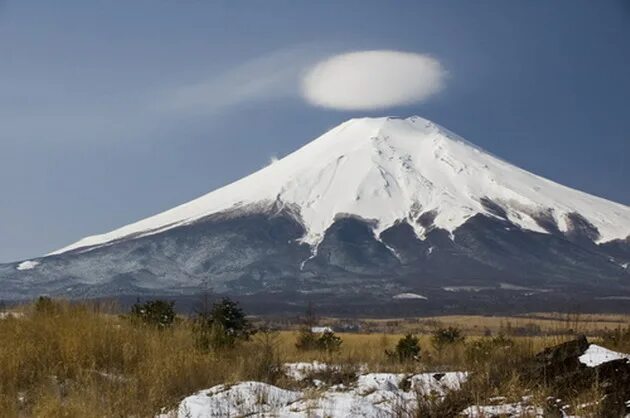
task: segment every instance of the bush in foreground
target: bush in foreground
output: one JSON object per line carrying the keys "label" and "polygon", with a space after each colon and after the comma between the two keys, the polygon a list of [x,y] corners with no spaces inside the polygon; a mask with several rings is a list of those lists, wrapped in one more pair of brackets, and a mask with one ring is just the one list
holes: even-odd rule
{"label": "bush in foreground", "polygon": [[330,355],[339,351],[343,342],[342,339],[333,332],[327,330],[320,334],[319,335],[310,330],[302,330],[298,336],[295,346],[299,351],[306,351],[315,350],[325,352]]}
{"label": "bush in foreground", "polygon": [[50,315],[54,314],[59,312],[60,307],[59,303],[55,301],[51,298],[46,296],[39,296],[34,305],[34,309],[37,314]]}
{"label": "bush in foreground", "polygon": [[331,354],[340,350],[342,343],[342,339],[333,332],[328,330],[324,332],[320,336],[317,341],[318,349],[327,353]]}
{"label": "bush in foreground", "polygon": [[202,350],[231,348],[235,346],[237,342],[248,340],[255,332],[254,328],[237,302],[225,297],[220,302],[216,303],[209,309],[204,309],[198,312],[194,320],[193,332],[196,346]]}
{"label": "bush in foreground", "polygon": [[131,307],[131,316],[132,318],[150,326],[154,326],[161,329],[166,328],[172,325],[175,319],[174,302],[170,302],[158,299],[142,303],[138,302]]}
{"label": "bush in foreground", "polygon": [[253,361],[252,374],[255,380],[273,384],[283,377],[282,363],[279,351],[280,340],[279,333],[269,328],[264,327],[260,328],[253,339],[254,356]]}
{"label": "bush in foreground", "polygon": [[431,343],[436,351],[440,351],[446,347],[452,345],[462,343],[464,342],[465,338],[462,334],[462,331],[458,328],[449,326],[448,328],[439,328],[432,333],[431,339]]}
{"label": "bush in foreground", "polygon": [[295,346],[299,351],[303,351],[316,350],[318,347],[318,337],[314,332],[309,329],[302,329],[299,334],[296,341]]}
{"label": "bush in foreground", "polygon": [[385,351],[387,357],[398,360],[400,362],[407,362],[413,360],[418,360],[420,355],[421,350],[418,337],[411,334],[407,334],[406,336],[401,338],[398,342],[393,353],[388,350]]}

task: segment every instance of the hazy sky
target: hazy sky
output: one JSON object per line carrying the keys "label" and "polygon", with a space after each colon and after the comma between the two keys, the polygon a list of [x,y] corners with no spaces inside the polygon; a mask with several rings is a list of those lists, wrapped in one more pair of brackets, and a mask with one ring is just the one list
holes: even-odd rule
{"label": "hazy sky", "polygon": [[[412,1],[217,1],[203,0],[63,1],[0,0],[0,262],[37,256],[94,233],[105,232],[192,199],[266,165],[271,158],[283,156],[351,116],[416,115],[427,117],[515,164],[569,186],[630,205],[630,8],[627,1]],[[395,72],[388,109],[379,109],[379,91],[354,91],[359,97],[336,97],[335,77],[350,77],[367,67],[385,81]],[[377,63],[329,57],[365,50],[391,50],[425,55],[380,59]],[[305,74],[315,75],[308,86],[300,84]],[[414,87],[405,80],[419,72]]]}

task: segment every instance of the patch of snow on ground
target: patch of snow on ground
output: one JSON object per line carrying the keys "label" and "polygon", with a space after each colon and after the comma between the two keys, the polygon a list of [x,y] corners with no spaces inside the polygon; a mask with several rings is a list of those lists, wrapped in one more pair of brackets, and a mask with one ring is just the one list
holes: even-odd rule
{"label": "patch of snow on ground", "polygon": [[501,417],[518,418],[526,416],[529,417],[544,418],[544,412],[543,408],[528,405],[524,405],[520,403],[513,403],[511,404],[487,405],[474,405],[465,409],[460,415],[472,418],[486,418]]}
{"label": "patch of snow on ground", "polygon": [[278,410],[275,416],[270,414],[266,416],[294,417],[333,418],[357,417],[376,418],[394,416],[394,409],[400,409],[402,405],[406,404],[406,399],[398,393],[394,392],[375,392],[362,397],[352,392],[339,392],[327,391],[317,398],[306,398]]}
{"label": "patch of snow on ground", "polygon": [[21,318],[25,315],[21,312],[0,312],[0,320],[10,318]]}
{"label": "patch of snow on ground", "polygon": [[521,286],[515,285],[508,283],[500,283],[499,288],[503,290],[524,291],[544,292],[548,292],[550,290],[546,289],[540,289]]}
{"label": "patch of snow on ground", "polygon": [[333,332],[333,330],[331,327],[325,326],[316,326],[311,328],[311,332],[316,333],[322,334],[328,332]]}
{"label": "patch of snow on ground", "polygon": [[[378,418],[411,414],[416,407],[418,394],[431,394],[442,397],[448,390],[457,390],[468,375],[463,372],[449,372],[447,373],[425,373],[414,375],[387,373],[370,373],[359,376],[355,384],[350,387],[345,387],[341,385],[333,386],[322,392],[316,393],[309,389],[302,392],[286,390],[265,383],[253,382],[244,382],[232,386],[220,385],[197,393],[183,400],[177,409],[164,415],[158,415],[158,418],[203,418],[254,415],[260,417],[302,417],[335,418],[356,417]],[[285,366],[289,376],[302,377],[313,367],[326,369],[327,365],[320,363],[292,363],[289,367]]]}
{"label": "patch of snow on ground", "polygon": [[589,367],[595,367],[601,364],[620,359],[628,359],[630,362],[630,354],[619,353],[594,344],[591,344],[581,357],[579,357],[579,361]]}
{"label": "patch of snow on ground", "polygon": [[448,286],[450,287],[445,287],[441,288],[445,291],[450,292],[478,292],[480,291],[494,289],[491,287],[486,287],[464,286]]}
{"label": "patch of snow on ground", "polygon": [[28,260],[20,263],[16,268],[16,269],[21,271],[30,270],[34,268],[40,264],[38,261]]}
{"label": "patch of snow on ground", "polygon": [[437,394],[441,396],[445,395],[447,391],[459,390],[462,383],[466,381],[468,374],[465,372],[449,372],[445,373],[425,373],[414,375],[411,379],[411,387],[413,391],[423,394]]}
{"label": "patch of snow on ground", "polygon": [[394,299],[418,299],[427,300],[428,298],[422,295],[417,294],[413,293],[401,293],[391,297]]}
{"label": "patch of snow on ground", "polygon": [[328,364],[315,361],[313,362],[307,362],[285,363],[283,368],[286,376],[294,380],[299,381],[306,379],[309,375],[313,373],[326,371],[329,367]]}
{"label": "patch of snow on ground", "polygon": [[264,383],[250,381],[239,383],[233,386],[219,385],[199,392],[184,399],[176,410],[166,414],[157,416],[160,418],[207,418],[241,416],[256,414],[263,414],[285,406],[301,398],[302,393],[283,389]]}

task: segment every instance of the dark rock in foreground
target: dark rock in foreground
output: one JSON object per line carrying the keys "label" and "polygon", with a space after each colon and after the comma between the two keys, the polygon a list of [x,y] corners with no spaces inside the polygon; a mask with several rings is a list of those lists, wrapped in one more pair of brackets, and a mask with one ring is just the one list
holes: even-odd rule
{"label": "dark rock in foreground", "polygon": [[602,392],[601,409],[605,417],[620,417],[630,412],[626,403],[630,398],[630,358],[613,359],[590,367],[581,358],[591,346],[585,336],[581,337],[547,349],[540,353],[524,368],[522,376],[530,384],[544,384],[559,398],[572,398],[581,392],[594,388]]}

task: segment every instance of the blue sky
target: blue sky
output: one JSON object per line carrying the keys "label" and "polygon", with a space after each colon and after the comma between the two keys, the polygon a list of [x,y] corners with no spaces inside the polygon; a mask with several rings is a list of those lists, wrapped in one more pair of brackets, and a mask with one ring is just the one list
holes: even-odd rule
{"label": "blue sky", "polygon": [[[247,174],[301,146],[338,123],[355,116],[418,115],[429,118],[515,164],[558,182],[630,205],[630,7],[626,1],[434,1],[203,1],[199,0],[67,1],[0,1],[0,262],[37,256],[70,243],[83,236],[106,231],[182,203]],[[301,72],[335,53],[383,49],[429,54],[448,72],[442,91],[419,103],[376,110],[334,110],[311,105],[300,96],[299,79]]]}

